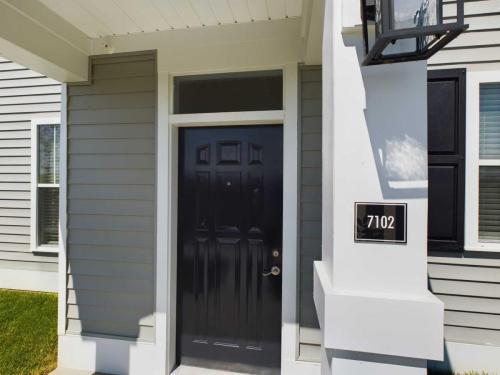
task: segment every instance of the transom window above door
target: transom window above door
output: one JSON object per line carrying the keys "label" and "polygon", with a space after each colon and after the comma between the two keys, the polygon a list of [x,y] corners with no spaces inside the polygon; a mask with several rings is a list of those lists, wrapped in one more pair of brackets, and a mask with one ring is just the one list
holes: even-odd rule
{"label": "transom window above door", "polygon": [[189,76],[178,76],[174,78],[174,99],[173,114],[179,114],[260,111],[283,110],[283,75],[281,70],[265,71],[245,72]]}

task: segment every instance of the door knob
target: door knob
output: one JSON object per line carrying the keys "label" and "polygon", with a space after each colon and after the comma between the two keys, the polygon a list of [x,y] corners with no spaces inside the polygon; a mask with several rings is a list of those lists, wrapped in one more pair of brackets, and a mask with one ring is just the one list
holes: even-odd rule
{"label": "door knob", "polygon": [[271,272],[263,273],[262,276],[266,277],[271,275],[276,276],[280,275],[281,271],[279,267],[275,266],[273,266],[270,271]]}

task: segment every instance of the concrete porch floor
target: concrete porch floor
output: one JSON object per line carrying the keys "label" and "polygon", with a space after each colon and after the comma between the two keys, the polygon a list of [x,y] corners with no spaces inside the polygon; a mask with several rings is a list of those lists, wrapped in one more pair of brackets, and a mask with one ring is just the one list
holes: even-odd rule
{"label": "concrete porch floor", "polygon": [[181,365],[170,374],[173,375],[249,375],[242,373],[238,372],[234,372],[219,370],[209,369],[189,366]]}
{"label": "concrete porch floor", "polygon": [[100,373],[91,371],[62,368],[57,368],[48,375],[112,375],[110,374]]}
{"label": "concrete porch floor", "polygon": [[[172,372],[171,375],[249,375],[247,374],[218,370],[208,369],[181,365]],[[60,368],[59,367],[48,375],[110,375],[112,374],[99,373],[90,371],[70,369]]]}

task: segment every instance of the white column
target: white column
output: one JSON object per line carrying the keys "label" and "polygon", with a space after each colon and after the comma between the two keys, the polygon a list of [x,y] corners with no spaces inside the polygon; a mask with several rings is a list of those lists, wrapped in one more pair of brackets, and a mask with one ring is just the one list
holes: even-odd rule
{"label": "white column", "polygon": [[[425,62],[402,63],[371,67],[360,67],[363,54],[358,0],[326,0],[323,45],[323,260],[315,264],[314,297],[322,331],[322,373],[339,375],[350,374],[398,374],[426,374],[426,359],[441,360],[443,355],[443,304],[427,290],[427,68]],[[354,243],[354,202],[407,203],[407,244]]]}

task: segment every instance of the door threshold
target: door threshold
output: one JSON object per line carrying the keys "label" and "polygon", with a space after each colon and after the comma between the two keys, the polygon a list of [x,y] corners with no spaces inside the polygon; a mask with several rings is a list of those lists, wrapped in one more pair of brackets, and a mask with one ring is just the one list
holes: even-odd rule
{"label": "door threshold", "polygon": [[170,375],[248,375],[247,373],[235,372],[223,370],[210,369],[206,368],[183,365],[178,366]]}

